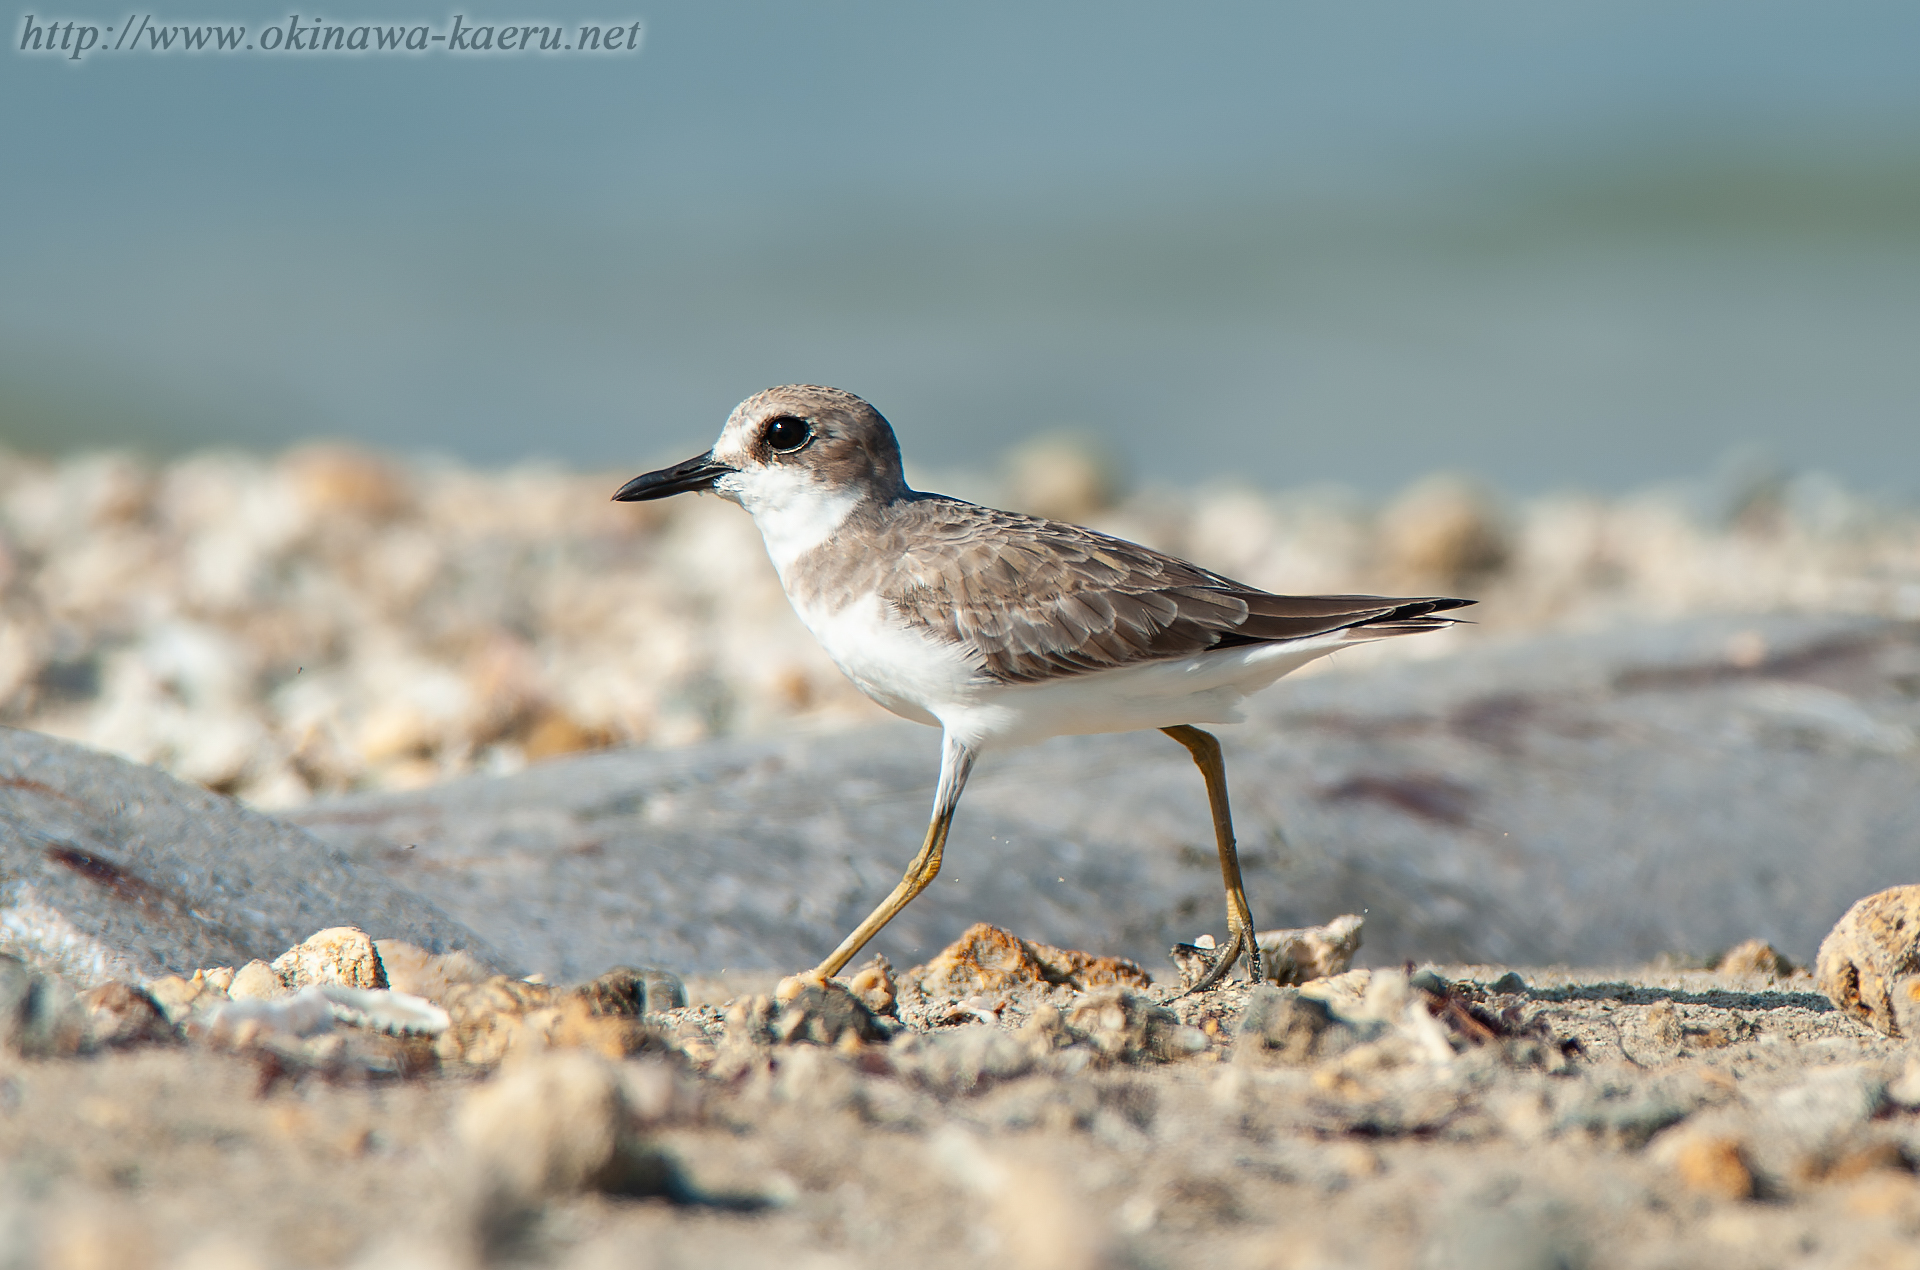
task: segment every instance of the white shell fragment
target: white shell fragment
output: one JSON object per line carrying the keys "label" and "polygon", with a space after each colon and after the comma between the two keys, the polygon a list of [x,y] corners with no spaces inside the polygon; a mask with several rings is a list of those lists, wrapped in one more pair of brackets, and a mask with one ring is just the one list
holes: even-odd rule
{"label": "white shell fragment", "polygon": [[202,1016],[201,1024],[210,1034],[239,1036],[243,1031],[251,1036],[271,1034],[302,1038],[323,1034],[333,1029],[334,1017],[331,1005],[318,989],[309,988],[287,996],[270,1000],[251,998],[227,1001],[214,1006]]}
{"label": "white shell fragment", "polygon": [[353,988],[341,985],[325,985],[308,991],[317,992],[327,1002],[333,1019],[341,1023],[391,1034],[437,1035],[451,1026],[448,1012],[425,998],[397,991]]}

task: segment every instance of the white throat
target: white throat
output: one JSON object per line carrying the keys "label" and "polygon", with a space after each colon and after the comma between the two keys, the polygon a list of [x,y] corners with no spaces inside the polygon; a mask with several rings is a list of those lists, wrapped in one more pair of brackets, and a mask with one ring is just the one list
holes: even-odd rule
{"label": "white throat", "polygon": [[723,477],[715,486],[717,492],[748,510],[760,531],[773,564],[784,579],[792,563],[833,537],[864,497],[864,491],[856,487],[831,488],[817,481],[807,472],[793,468],[776,467],[741,470]]}

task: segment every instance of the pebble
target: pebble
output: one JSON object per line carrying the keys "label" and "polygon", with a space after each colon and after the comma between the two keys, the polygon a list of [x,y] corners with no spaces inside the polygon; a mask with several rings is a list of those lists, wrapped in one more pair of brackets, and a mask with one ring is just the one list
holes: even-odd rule
{"label": "pebble", "polygon": [[1264,984],[1254,988],[1247,999],[1236,1034],[1235,1061],[1303,1065],[1342,1049],[1341,1041],[1350,1031],[1333,1016],[1324,1001]]}
{"label": "pebble", "polygon": [[1361,945],[1364,916],[1347,913],[1321,926],[1260,932],[1255,937],[1263,955],[1264,971],[1268,981],[1281,985],[1296,985],[1346,972]]}
{"label": "pebble", "polygon": [[896,1070],[932,1090],[949,1094],[970,1094],[1031,1072],[1036,1064],[1035,1048],[1024,1039],[993,1025],[974,1024],[903,1036],[889,1047],[889,1057]]}
{"label": "pebble", "polygon": [[929,1157],[955,1182],[983,1203],[1000,1253],[993,1261],[1012,1270],[1097,1270],[1130,1263],[1113,1257],[1111,1223],[1098,1220],[1083,1198],[1068,1184],[1068,1175],[990,1151],[978,1138],[957,1126],[947,1126],[928,1141]]}
{"label": "pebble", "polygon": [[115,1048],[177,1040],[178,1035],[167,1015],[149,993],[133,985],[116,981],[98,986],[79,995],[79,1004],[86,1011],[88,1044],[96,1048]]}
{"label": "pebble", "polygon": [[449,1024],[435,1039],[434,1052],[441,1062],[483,1069],[497,1067],[511,1056],[580,1048],[614,1059],[667,1046],[664,1034],[644,1023],[638,1014],[609,1008],[610,1002],[629,1010],[633,1004],[631,971],[615,972],[629,991],[611,994],[604,984],[565,989],[497,975],[477,984],[457,985],[447,990],[443,1003]]}
{"label": "pebble", "polygon": [[876,1015],[884,1016],[894,1013],[897,997],[897,987],[890,962],[884,955],[877,954],[857,969],[848,981],[848,989]]}
{"label": "pebble", "polygon": [[1786,978],[1794,973],[1795,967],[1788,959],[1764,939],[1751,939],[1738,944],[1724,955],[1715,968],[1719,974],[1737,977],[1757,977],[1772,980]]}
{"label": "pebble", "polygon": [[66,985],[57,977],[35,968],[11,955],[0,954],[0,1050],[31,1057],[75,1054],[82,1046],[86,1035],[85,1017]]}
{"label": "pebble", "polygon": [[635,1017],[684,1007],[687,1002],[685,986],[679,976],[661,968],[616,967],[575,989],[593,1014]]}
{"label": "pebble", "polygon": [[1670,1151],[1673,1164],[1683,1185],[1690,1191],[1726,1200],[1744,1200],[1752,1198],[1755,1192],[1755,1180],[1746,1162],[1743,1143],[1738,1138],[1703,1134],[1684,1134]]}
{"label": "pebble", "polygon": [[1390,570],[1402,577],[1443,583],[1456,594],[1502,569],[1514,551],[1509,531],[1489,492],[1472,481],[1446,473],[1422,478],[1402,493],[1383,513],[1380,525],[1380,547]]}
{"label": "pebble", "polygon": [[993,995],[1051,985],[1066,985],[1082,991],[1101,986],[1149,987],[1151,979],[1139,966],[1127,959],[1062,949],[1026,939],[985,923],[977,923],[924,965],[914,967],[901,976],[901,982],[915,987],[924,997],[960,1000],[977,995]]}
{"label": "pebble", "polygon": [[779,1043],[788,1045],[803,1043],[831,1046],[847,1042],[875,1042],[887,1040],[889,1033],[880,1024],[872,1011],[846,987],[830,980],[822,984],[808,984],[780,1003],[771,1021],[772,1034]]}
{"label": "pebble", "polygon": [[386,989],[389,985],[377,949],[365,930],[352,926],[341,926],[319,931],[275,960],[270,968],[288,988],[295,988],[331,984],[366,989]]}
{"label": "pebble", "polygon": [[530,1057],[470,1093],[456,1115],[456,1133],[485,1194],[521,1201],[590,1191],[633,1196],[672,1194],[681,1185],[673,1158],[643,1138],[628,1105],[623,1082],[614,1065],[592,1054],[561,1052]]}
{"label": "pebble", "polygon": [[1443,998],[1449,994],[1452,986],[1448,980],[1430,967],[1419,969],[1409,976],[1408,982],[1410,987]]}
{"label": "pebble", "polygon": [[146,991],[171,1024],[179,1024],[187,1018],[193,1007],[207,992],[205,984],[175,976],[164,976],[146,983]]}
{"label": "pebble", "polygon": [[269,963],[257,959],[247,963],[234,973],[227,988],[227,995],[234,1000],[250,999],[269,1000],[286,995],[291,990]]}
{"label": "pebble", "polygon": [[1903,885],[1861,899],[1846,911],[1820,946],[1815,971],[1816,983],[1840,1011],[1892,1037],[1912,1035],[1902,1029],[1900,1015],[1912,1010],[1910,991],[1896,1012],[1895,986],[1920,972],[1920,885]]}
{"label": "pebble", "polygon": [[1210,1046],[1203,1030],[1182,1024],[1176,1015],[1147,997],[1116,985],[1092,990],[1076,1000],[1066,1012],[1066,1025],[1087,1038],[1106,1058],[1119,1061],[1171,1061],[1202,1052]]}
{"label": "pebble", "polygon": [[499,971],[465,950],[436,954],[410,942],[398,939],[375,940],[375,947],[390,988],[434,1001],[440,1001],[448,989],[456,985],[481,982]]}

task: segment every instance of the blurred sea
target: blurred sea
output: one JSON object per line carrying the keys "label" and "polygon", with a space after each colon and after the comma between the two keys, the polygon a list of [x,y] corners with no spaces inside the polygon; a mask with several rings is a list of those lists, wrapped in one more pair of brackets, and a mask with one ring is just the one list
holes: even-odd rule
{"label": "blurred sea", "polygon": [[[1606,492],[1744,463],[1826,471],[1855,487],[1905,500],[1920,492],[1920,12],[1892,4],[1384,3],[965,8],[644,3],[645,49],[632,59],[37,58],[0,50],[0,439],[30,451],[124,444],[162,455],[216,443],[271,449],[318,434],[496,464],[533,456],[613,468],[681,457],[707,444],[734,401],[772,382],[831,382],[874,399],[922,467],[979,469],[1031,434],[1069,427],[1099,435],[1143,483],[1232,478],[1272,489],[1328,480],[1382,493],[1432,469],[1463,469],[1520,494],[1570,486]],[[159,18],[261,20],[256,6],[209,2]],[[523,14],[491,2],[463,9],[470,21]]]}

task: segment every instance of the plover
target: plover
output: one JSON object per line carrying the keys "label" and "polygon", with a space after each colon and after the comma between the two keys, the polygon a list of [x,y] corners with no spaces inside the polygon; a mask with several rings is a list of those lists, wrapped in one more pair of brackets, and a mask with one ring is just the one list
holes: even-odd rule
{"label": "plover", "polygon": [[908,488],[894,431],[877,410],[857,396],[833,388],[790,384],[753,395],[733,410],[712,450],[677,465],[636,477],[614,494],[617,501],[645,501],[691,491],[713,491],[751,513],[793,608],[844,674],[865,694],[896,715],[943,729],[942,760],[930,823],[917,856],[892,892],[811,974],[829,978],[936,877],[959,796],[980,753],[1063,735],[1159,729],[1188,749],[1205,779],[1226,895],[1228,937],[1214,966],[1191,991],[1210,988],[1245,955],[1251,979],[1261,978],[1260,956],[1236,852],[1220,744],[1194,724],[1236,722],[1241,699],[1316,658],[1360,642],[1440,629],[1454,620],[1436,615],[1472,602],[1445,597],[1287,596],[1265,592],[1152,549],[1066,523],[1016,514]]}

